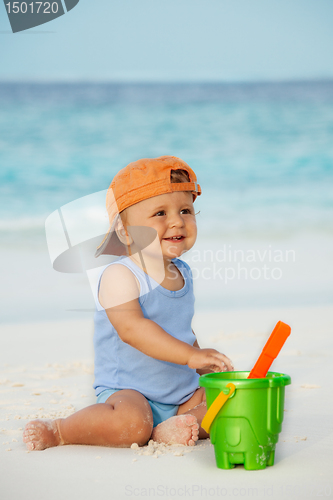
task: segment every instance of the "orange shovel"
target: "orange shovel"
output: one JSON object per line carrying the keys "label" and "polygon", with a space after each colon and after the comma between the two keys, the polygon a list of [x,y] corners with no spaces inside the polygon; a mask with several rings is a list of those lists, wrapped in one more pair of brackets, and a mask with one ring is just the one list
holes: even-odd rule
{"label": "orange shovel", "polygon": [[274,360],[277,356],[291,332],[291,328],[286,324],[280,321],[276,325],[264,347],[256,363],[250,373],[248,377],[249,379],[254,378],[265,378],[266,374]]}

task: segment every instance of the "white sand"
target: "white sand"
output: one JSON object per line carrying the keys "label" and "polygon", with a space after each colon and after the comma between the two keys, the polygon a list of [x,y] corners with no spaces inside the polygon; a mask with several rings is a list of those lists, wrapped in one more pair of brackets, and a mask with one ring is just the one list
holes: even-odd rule
{"label": "white sand", "polygon": [[221,470],[216,467],[213,447],[208,440],[202,441],[191,449],[183,447],[166,447],[158,449],[152,446],[141,449],[122,449],[81,446],[66,446],[28,453],[22,439],[22,430],[29,419],[36,418],[65,416],[96,401],[92,387],[93,379],[92,321],[82,321],[3,325],[0,329],[0,445],[1,467],[0,485],[1,499],[46,500],[103,498],[107,499],[138,498],[259,498],[300,499],[333,496],[333,485],[330,476],[333,467],[333,416],[331,363],[333,347],[333,306],[308,308],[248,310],[196,314],[193,326],[202,347],[211,346],[230,356],[238,370],[249,370],[254,363],[275,323],[280,320],[292,325],[292,334],[271,369],[292,375],[292,385],[286,388],[285,419],[276,452],[275,465],[262,471],[246,471],[241,465],[232,470]]}

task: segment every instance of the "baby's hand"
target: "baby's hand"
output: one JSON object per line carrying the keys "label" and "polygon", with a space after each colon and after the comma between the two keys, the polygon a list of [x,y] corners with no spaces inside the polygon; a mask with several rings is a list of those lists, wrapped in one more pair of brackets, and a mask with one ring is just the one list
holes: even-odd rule
{"label": "baby's hand", "polygon": [[197,369],[209,369],[215,372],[229,371],[233,371],[234,369],[233,365],[230,359],[225,355],[220,353],[214,349],[201,349],[193,347],[194,350],[190,356],[187,364],[190,368]]}

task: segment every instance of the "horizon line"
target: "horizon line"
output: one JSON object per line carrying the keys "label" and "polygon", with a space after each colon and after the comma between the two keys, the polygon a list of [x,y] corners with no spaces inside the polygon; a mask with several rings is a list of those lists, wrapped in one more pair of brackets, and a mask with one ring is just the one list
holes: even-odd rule
{"label": "horizon line", "polygon": [[97,80],[87,79],[25,79],[27,80],[19,79],[0,79],[0,85],[23,85],[27,84],[34,85],[116,85],[255,85],[294,84],[333,84],[333,77],[322,77],[320,78],[270,79],[246,80],[203,80],[148,80],[104,79]]}

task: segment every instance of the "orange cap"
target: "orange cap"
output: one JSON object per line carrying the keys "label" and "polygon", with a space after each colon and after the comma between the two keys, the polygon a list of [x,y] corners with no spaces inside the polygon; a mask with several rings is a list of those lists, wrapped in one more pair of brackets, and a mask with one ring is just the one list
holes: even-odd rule
{"label": "orange cap", "polygon": [[[176,191],[191,191],[193,195],[193,202],[201,193],[201,189],[197,181],[196,175],[189,165],[179,158],[172,156],[163,156],[156,158],[145,158],[131,163],[117,173],[110,185],[106,198],[106,206],[109,217],[110,227],[104,239],[97,249],[95,258],[102,254],[121,255],[125,254],[125,248],[115,235],[114,228],[117,219],[117,215],[127,208],[139,202],[158,195],[169,193]],[[190,182],[182,183],[171,183],[171,171],[180,169],[184,170],[189,174]]]}

